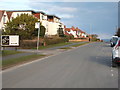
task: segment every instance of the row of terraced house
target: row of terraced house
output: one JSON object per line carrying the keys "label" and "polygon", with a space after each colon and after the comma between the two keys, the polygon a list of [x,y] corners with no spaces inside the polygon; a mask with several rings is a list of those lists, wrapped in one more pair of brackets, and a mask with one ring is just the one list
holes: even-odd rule
{"label": "row of terraced house", "polygon": [[57,33],[58,28],[63,28],[63,31],[65,35],[71,35],[75,37],[73,38],[80,38],[84,37],[85,38],[87,37],[87,33],[79,29],[78,27],[76,28],[72,26],[71,28],[66,28],[66,25],[65,25],[61,22],[59,17],[55,15],[49,15],[45,13],[40,11],[38,12],[31,10],[25,10],[11,11],[13,10],[9,11],[11,10],[8,11],[4,10],[0,10],[0,30],[4,30],[6,23],[10,21],[14,18],[15,18],[20,15],[23,14],[33,15],[33,16],[37,18],[40,22],[46,29],[45,35],[47,36],[56,35]]}

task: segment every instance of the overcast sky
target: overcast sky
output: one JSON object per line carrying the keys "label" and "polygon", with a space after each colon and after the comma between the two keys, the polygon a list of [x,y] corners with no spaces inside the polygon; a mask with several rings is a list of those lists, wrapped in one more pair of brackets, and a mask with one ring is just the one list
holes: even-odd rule
{"label": "overcast sky", "polygon": [[[41,0],[6,0],[0,0],[0,9],[3,10],[28,10],[43,11],[48,14],[53,14],[61,18],[61,21],[68,27],[69,27],[73,26],[78,27],[84,31],[85,31],[89,34],[98,34],[101,39],[106,39],[111,38],[111,36],[115,34],[116,30],[116,26],[118,25],[118,3],[116,2],[81,2],[66,2],[66,0],[61,0],[65,2],[52,2],[55,1],[57,0],[54,0],[51,2],[41,2]],[[110,0],[105,0],[108,1]]]}

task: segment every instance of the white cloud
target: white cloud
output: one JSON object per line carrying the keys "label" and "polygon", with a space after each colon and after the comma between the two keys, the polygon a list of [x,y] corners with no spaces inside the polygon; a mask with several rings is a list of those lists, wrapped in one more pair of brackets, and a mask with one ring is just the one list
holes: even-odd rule
{"label": "white cloud", "polygon": [[70,13],[78,11],[77,10],[77,8],[71,7],[63,7],[56,5],[53,3],[41,3],[41,2],[37,0],[38,1],[32,1],[30,0],[29,4],[29,8],[30,7],[34,9],[47,11],[47,13]]}
{"label": "white cloud", "polygon": [[34,9],[32,10],[42,11],[48,14],[52,14],[56,15],[61,18],[63,19],[64,18],[69,19],[67,18],[72,18],[75,16],[72,14],[78,11],[78,8],[74,7],[72,7],[62,6],[57,4],[57,5],[54,3],[46,3],[48,2],[44,3],[39,1],[40,0],[34,1],[32,1],[30,0],[29,7],[30,5],[30,8]]}
{"label": "white cloud", "polygon": [[60,18],[65,18],[69,19],[70,18],[74,18],[74,15],[64,14],[59,15]]}

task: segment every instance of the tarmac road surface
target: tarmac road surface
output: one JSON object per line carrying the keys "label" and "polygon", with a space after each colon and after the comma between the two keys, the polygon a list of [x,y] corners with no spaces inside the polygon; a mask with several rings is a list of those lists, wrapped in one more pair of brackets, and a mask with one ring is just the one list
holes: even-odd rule
{"label": "tarmac road surface", "polygon": [[91,43],[71,50],[60,53],[54,56],[50,56],[49,58],[46,58],[30,64],[25,65],[21,67],[16,68],[4,71],[2,74],[2,82],[3,88],[118,88],[118,68],[112,68],[111,65],[111,50],[112,50],[109,44],[100,42],[94,42],[96,43]]}

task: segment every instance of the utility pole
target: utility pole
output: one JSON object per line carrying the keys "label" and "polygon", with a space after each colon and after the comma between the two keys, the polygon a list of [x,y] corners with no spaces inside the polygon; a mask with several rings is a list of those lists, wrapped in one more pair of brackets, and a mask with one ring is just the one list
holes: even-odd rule
{"label": "utility pole", "polygon": [[37,46],[37,53],[39,49],[39,40],[40,30],[40,26],[38,29],[38,35]]}
{"label": "utility pole", "polygon": [[39,29],[38,30],[38,34],[37,47],[37,53],[38,55],[39,47],[39,41],[40,29],[40,22],[36,22],[35,24],[35,28]]}

